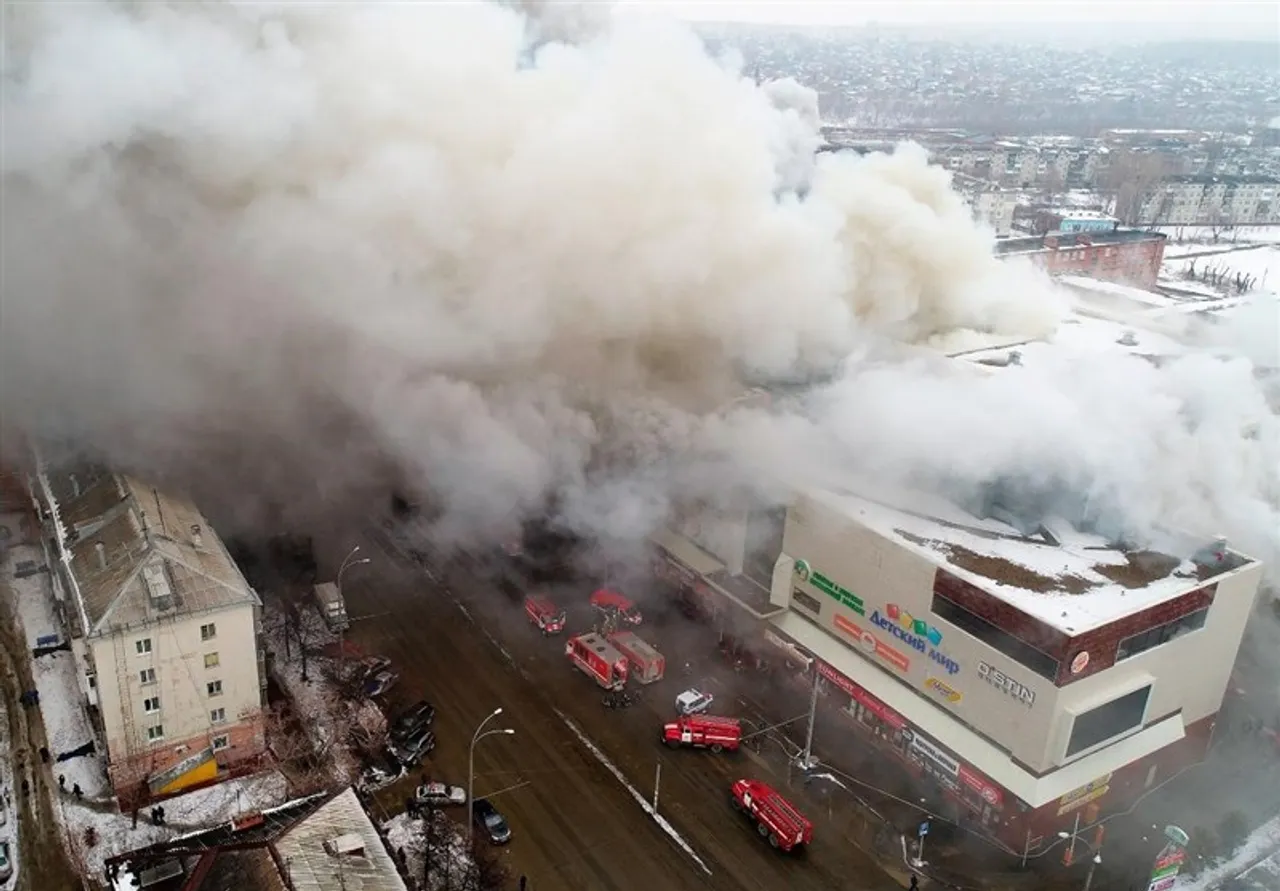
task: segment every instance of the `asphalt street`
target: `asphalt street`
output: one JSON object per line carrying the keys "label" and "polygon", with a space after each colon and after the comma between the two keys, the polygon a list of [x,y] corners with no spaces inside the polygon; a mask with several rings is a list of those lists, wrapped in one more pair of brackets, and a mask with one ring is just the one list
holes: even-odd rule
{"label": "asphalt street", "polygon": [[[727,804],[731,781],[746,774],[781,782],[746,753],[716,756],[703,751],[667,749],[657,741],[661,723],[671,717],[673,699],[683,686],[678,673],[645,689],[643,702],[626,710],[605,710],[598,687],[564,658],[562,638],[545,638],[526,622],[520,602],[500,593],[477,568],[459,560],[427,572],[405,557],[388,537],[376,532],[365,539],[365,552],[378,558],[343,580],[350,616],[357,617],[347,637],[367,652],[389,656],[402,676],[391,700],[402,705],[425,696],[436,705],[438,746],[421,770],[434,778],[466,786],[468,745],[476,725],[498,705],[505,713],[489,726],[511,726],[516,735],[486,737],[475,750],[475,794],[490,796],[512,825],[514,839],[506,853],[514,873],[527,875],[530,889],[620,890],[729,889],[886,891],[903,886],[849,841],[838,822],[809,812],[816,826],[814,843],[800,855],[783,855],[769,847]],[[565,722],[571,720],[646,802],[651,799],[660,764],[658,810],[691,851],[667,835]],[[407,796],[416,777],[379,794],[389,808]],[[571,612],[570,631],[586,629],[586,610]]]}

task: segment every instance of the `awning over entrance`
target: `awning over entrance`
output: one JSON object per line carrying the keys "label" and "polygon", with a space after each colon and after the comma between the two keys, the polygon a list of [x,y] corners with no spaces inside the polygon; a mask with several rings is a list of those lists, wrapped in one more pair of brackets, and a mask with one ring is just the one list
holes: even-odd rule
{"label": "awning over entrance", "polygon": [[[763,612],[734,590],[740,584],[751,586],[742,576],[729,576],[724,565],[685,537],[663,526],[650,536],[650,540],[673,559],[689,569],[694,574],[687,582],[696,589],[701,585],[703,591],[708,591],[733,604],[755,621],[769,619],[781,612],[782,608],[765,603],[766,608]],[[767,599],[767,591],[763,591],[760,596]]]}
{"label": "awning over entrance", "polygon": [[955,754],[1033,808],[1058,800],[1097,779],[1182,739],[1185,731],[1181,716],[1174,715],[1108,747],[1039,778],[1016,764],[1009,755],[922,697],[918,695],[793,611],[771,620],[777,630],[888,705],[912,725],[946,746]]}

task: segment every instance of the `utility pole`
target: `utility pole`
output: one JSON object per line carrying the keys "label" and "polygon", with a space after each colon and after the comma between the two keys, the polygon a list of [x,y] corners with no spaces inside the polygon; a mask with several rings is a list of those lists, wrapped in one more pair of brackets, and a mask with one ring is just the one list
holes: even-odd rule
{"label": "utility pole", "polygon": [[362,547],[356,544],[343,560],[336,577],[335,586],[343,608],[344,618],[339,627],[339,667],[340,675],[345,667],[345,634],[349,620],[346,616],[346,605],[342,587],[343,574],[352,566],[371,563],[370,557],[353,560]]}
{"label": "utility pole", "polygon": [[812,687],[805,746],[804,748],[802,765],[803,769],[808,770],[812,760],[812,747],[816,718],[816,711],[819,691],[820,675],[815,668],[813,687]]}
{"label": "utility pole", "polygon": [[655,780],[652,806],[656,814],[658,807],[661,772],[661,762],[659,761],[656,766],[655,775]]}

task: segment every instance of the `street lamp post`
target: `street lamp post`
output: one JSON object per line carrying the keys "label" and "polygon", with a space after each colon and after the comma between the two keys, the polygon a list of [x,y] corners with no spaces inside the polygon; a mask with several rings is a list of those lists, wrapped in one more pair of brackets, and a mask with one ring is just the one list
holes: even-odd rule
{"label": "street lamp post", "polygon": [[1092,858],[1090,867],[1087,874],[1083,891],[1090,891],[1095,869],[1101,864],[1102,859],[1099,853],[1095,853],[1094,857]]}
{"label": "street lamp post", "polygon": [[469,749],[467,800],[468,813],[467,830],[468,850],[473,842],[474,826],[474,796],[473,792],[474,780],[474,751],[477,743],[484,738],[491,735],[500,734],[510,735],[516,732],[511,728],[495,728],[485,731],[485,726],[492,720],[502,714],[504,708],[498,707],[479,724],[473,734]]}
{"label": "street lamp post", "polygon": [[[335,586],[343,605],[344,614],[346,609],[345,599],[342,589],[342,579],[346,571],[353,566],[367,564],[371,562],[370,558],[353,559],[361,549],[358,543],[347,555],[340,566],[336,579]],[[339,660],[340,672],[345,668],[345,632],[349,619],[344,615],[344,619],[339,628]]]}

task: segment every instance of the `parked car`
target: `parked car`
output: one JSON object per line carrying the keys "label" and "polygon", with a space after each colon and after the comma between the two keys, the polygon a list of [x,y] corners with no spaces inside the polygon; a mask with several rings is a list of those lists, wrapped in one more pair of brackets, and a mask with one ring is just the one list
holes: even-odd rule
{"label": "parked car", "polygon": [[405,774],[405,768],[390,750],[384,749],[377,758],[365,765],[357,782],[357,787],[363,791],[370,792],[383,788]]}
{"label": "parked car", "polygon": [[714,701],[714,695],[691,688],[684,691],[677,696],[675,704],[678,714],[685,716],[704,713],[710,708]]}
{"label": "parked car", "polygon": [[491,843],[498,845],[506,844],[512,837],[511,829],[503,816],[487,799],[481,798],[474,800],[472,807],[473,825],[485,832]]}
{"label": "parked car", "polygon": [[10,843],[7,839],[0,842],[0,882],[6,882],[13,876],[13,867],[10,854]]}
{"label": "parked car", "polygon": [[426,700],[421,700],[398,712],[392,719],[389,726],[389,735],[394,740],[403,739],[418,730],[429,725],[433,722],[436,710],[432,704]]}
{"label": "parked car", "polygon": [[382,670],[364,680],[362,691],[365,696],[371,698],[383,695],[389,691],[399,679],[399,675],[392,671]]}
{"label": "parked car", "polygon": [[392,751],[398,761],[407,768],[417,764],[435,747],[436,742],[434,734],[428,728],[421,728],[403,741],[393,747]]}
{"label": "parked car", "polygon": [[466,790],[460,787],[438,782],[427,782],[419,785],[415,790],[414,799],[415,803],[435,806],[452,805],[465,805],[467,798]]}
{"label": "parked car", "polygon": [[355,676],[363,681],[375,675],[379,672],[390,669],[391,661],[388,657],[376,656],[365,656],[358,662],[355,671]]}

